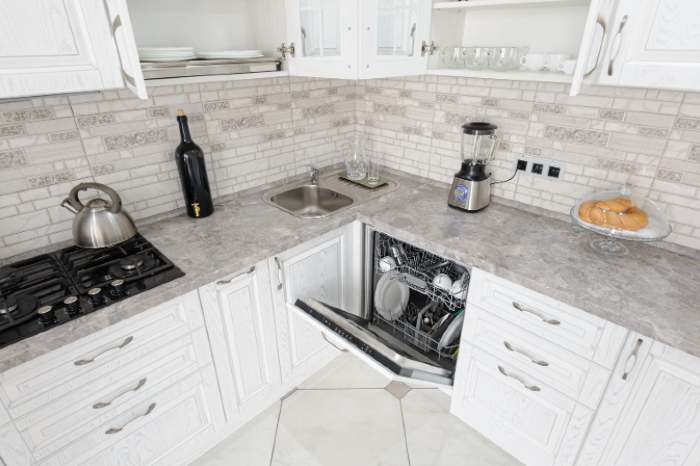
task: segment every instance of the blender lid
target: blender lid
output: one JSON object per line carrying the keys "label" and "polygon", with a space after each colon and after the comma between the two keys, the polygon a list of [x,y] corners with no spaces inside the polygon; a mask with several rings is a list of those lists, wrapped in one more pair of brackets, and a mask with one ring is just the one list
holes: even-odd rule
{"label": "blender lid", "polygon": [[495,130],[497,129],[497,126],[487,122],[471,122],[463,125],[462,127],[464,134],[477,135],[490,135],[495,134]]}

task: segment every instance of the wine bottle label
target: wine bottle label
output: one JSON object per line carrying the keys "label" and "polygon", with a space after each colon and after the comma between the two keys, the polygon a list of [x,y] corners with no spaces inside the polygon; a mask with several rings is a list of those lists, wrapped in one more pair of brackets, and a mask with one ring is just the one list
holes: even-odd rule
{"label": "wine bottle label", "polygon": [[191,204],[194,211],[195,217],[200,217],[201,208],[199,203],[197,202],[195,202]]}

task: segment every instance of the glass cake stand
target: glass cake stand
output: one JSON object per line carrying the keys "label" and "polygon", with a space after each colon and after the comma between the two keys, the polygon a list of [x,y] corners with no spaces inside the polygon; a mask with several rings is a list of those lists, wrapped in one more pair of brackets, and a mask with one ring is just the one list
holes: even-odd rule
{"label": "glass cake stand", "polygon": [[[604,237],[594,239],[590,245],[595,250],[610,255],[626,255],[628,250],[621,240],[649,242],[662,240],[671,234],[672,228],[667,218],[660,208],[650,199],[638,197],[624,190],[622,191],[609,191],[597,192],[588,196],[572,207],[570,214],[574,223],[584,228],[599,234]],[[633,231],[610,228],[586,222],[579,217],[579,211],[582,204],[589,201],[611,199],[617,197],[627,197],[631,199],[635,206],[646,212],[648,219],[648,225],[644,228],[637,231]]]}

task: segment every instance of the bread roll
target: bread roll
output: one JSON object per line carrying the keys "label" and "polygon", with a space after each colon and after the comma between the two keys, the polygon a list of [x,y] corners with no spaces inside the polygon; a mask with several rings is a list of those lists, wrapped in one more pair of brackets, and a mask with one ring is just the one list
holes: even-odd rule
{"label": "bread roll", "polygon": [[582,203],[579,209],[579,217],[582,221],[607,228],[620,230],[635,231],[645,228],[648,224],[648,216],[645,212],[634,205],[630,198],[622,196],[610,199],[594,201],[589,201]]}

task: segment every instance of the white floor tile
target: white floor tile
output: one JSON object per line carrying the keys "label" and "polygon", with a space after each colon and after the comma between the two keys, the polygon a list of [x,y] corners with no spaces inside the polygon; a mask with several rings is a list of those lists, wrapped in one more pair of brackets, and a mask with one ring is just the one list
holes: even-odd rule
{"label": "white floor tile", "polygon": [[383,389],[370,390],[299,390],[283,401],[272,465],[279,466],[408,466],[399,401]]}
{"label": "white floor tile", "polygon": [[275,433],[281,404],[277,403],[258,416],[196,461],[190,466],[269,466],[275,437]]}
{"label": "white floor tile", "polygon": [[411,466],[522,466],[520,463],[480,434],[467,426],[449,413],[450,398],[438,390],[412,390],[401,400],[403,411]]}
{"label": "white floor tile", "polygon": [[357,388],[383,388],[391,381],[349,353],[343,353],[328,365],[317,373],[298,386],[299,388],[314,389]]}

